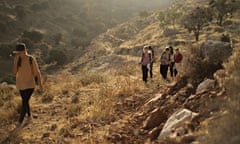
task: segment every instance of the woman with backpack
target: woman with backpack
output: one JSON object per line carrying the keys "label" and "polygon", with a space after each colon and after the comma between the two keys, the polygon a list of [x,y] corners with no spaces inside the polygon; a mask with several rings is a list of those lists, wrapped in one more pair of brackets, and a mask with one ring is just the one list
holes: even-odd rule
{"label": "woman with backpack", "polygon": [[146,83],[147,83],[148,73],[148,72],[151,68],[150,66],[152,59],[151,53],[149,53],[149,48],[148,46],[144,46],[143,49],[143,51],[140,63],[138,64],[141,64],[142,68],[142,80]]}
{"label": "woman with backpack", "polygon": [[160,74],[161,74],[163,79],[166,80],[167,80],[168,66],[169,68],[170,60],[170,51],[169,47],[166,47],[165,51],[161,54],[160,61]]}
{"label": "woman with backpack", "polygon": [[16,87],[19,91],[22,99],[22,105],[21,110],[20,117],[17,124],[16,123],[16,128],[19,128],[22,124],[23,121],[26,114],[28,115],[26,124],[30,122],[31,118],[31,115],[29,101],[34,91],[35,87],[38,83],[41,92],[43,88],[41,79],[41,74],[37,63],[35,58],[27,53],[26,47],[24,43],[20,43],[16,45],[15,50],[14,52],[13,50],[14,58],[14,62],[13,71],[16,77]]}

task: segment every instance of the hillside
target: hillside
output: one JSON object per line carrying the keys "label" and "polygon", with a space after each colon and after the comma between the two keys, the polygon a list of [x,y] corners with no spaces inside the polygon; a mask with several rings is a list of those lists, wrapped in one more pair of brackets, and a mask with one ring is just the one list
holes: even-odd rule
{"label": "hillside", "polygon": [[[0,91],[2,96],[0,100],[1,143],[14,143],[53,144],[57,143],[82,144],[110,143],[119,144],[199,144],[239,144],[239,87],[238,83],[239,77],[239,33],[240,17],[238,11],[221,26],[212,22],[201,30],[199,41],[195,41],[194,35],[180,25],[180,17],[176,24],[165,27],[161,26],[160,14],[163,10],[151,12],[148,16],[137,17],[114,27],[94,38],[81,56],[77,58],[71,63],[65,65],[62,70],[52,74],[44,73],[46,80],[43,93],[36,91],[31,100],[33,119],[30,124],[20,129],[14,129],[18,117],[20,100],[17,90],[12,85],[0,85]],[[159,58],[162,52],[168,44],[180,49],[184,56],[182,64],[179,68],[180,77],[174,81],[163,81],[159,73]],[[154,80],[144,84],[141,79],[141,69],[139,64],[142,48],[146,45],[153,46],[156,56],[156,61],[153,68],[154,72]],[[189,110],[176,116],[174,120],[179,121],[191,111],[190,117],[185,117],[188,119],[171,130],[169,137],[162,139],[160,134],[168,120],[176,111]],[[206,1],[195,1],[189,0],[184,4],[178,3],[163,11],[166,13],[178,9],[185,12],[186,6],[190,12],[197,6],[206,5]],[[225,34],[231,35],[231,41],[225,43],[221,41]],[[217,42],[219,50],[212,51],[211,44]],[[223,45],[230,45],[231,51],[230,57]],[[202,48],[203,44],[210,41],[210,46],[206,49]]]}
{"label": "hillside", "polygon": [[22,42],[26,43],[29,53],[35,55],[41,63],[41,67],[46,73],[61,70],[62,66],[72,62],[77,58],[82,56],[86,48],[95,37],[109,29],[133,17],[137,16],[142,12],[149,13],[146,11],[151,11],[157,8],[164,7],[170,3],[170,1],[166,1],[158,2],[154,1],[146,3],[141,0],[141,4],[134,0],[115,1],[107,2],[107,0],[100,2],[96,0],[48,0],[32,0],[16,1],[18,0],[8,1],[4,0],[0,2],[0,63],[6,69],[0,69],[0,75],[8,75],[8,77],[1,77],[0,82],[7,81],[14,79],[8,74],[12,71],[10,67],[12,60],[9,56],[17,42]]}

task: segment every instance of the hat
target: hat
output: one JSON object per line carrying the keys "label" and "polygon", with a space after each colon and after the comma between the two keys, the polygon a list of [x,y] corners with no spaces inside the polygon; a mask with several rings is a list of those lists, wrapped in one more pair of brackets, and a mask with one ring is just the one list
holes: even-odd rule
{"label": "hat", "polygon": [[15,52],[14,50],[13,53],[18,53],[26,50],[26,47],[24,43],[18,43],[15,48]]}

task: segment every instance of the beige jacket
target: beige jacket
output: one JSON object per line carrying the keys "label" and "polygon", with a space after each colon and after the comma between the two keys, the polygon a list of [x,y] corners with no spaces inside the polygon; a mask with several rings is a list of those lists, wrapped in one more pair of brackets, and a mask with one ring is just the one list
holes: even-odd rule
{"label": "beige jacket", "polygon": [[[37,63],[35,58],[33,56],[26,54],[25,55],[17,56],[15,57],[14,62],[14,72],[16,76],[16,85],[17,89],[22,90],[31,88],[35,88],[36,84],[35,83],[34,77],[37,76],[38,78],[38,82],[41,87],[42,85],[41,78],[41,74]],[[21,57],[21,66],[17,66],[18,64],[19,57]],[[30,56],[32,59],[32,64],[30,64]]]}

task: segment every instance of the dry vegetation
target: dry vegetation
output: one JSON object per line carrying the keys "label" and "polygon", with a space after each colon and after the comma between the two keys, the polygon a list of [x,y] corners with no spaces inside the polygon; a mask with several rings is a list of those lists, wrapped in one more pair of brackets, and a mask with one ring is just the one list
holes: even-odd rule
{"label": "dry vegetation", "polygon": [[221,106],[222,110],[219,115],[222,116],[218,119],[215,119],[215,121],[211,121],[211,123],[209,126],[209,137],[207,143],[212,144],[220,143],[223,144],[238,144],[240,140],[239,134],[240,132],[240,128],[239,130],[240,124],[239,125],[240,117],[239,119],[240,108],[239,87],[240,73],[239,75],[240,67],[239,54],[240,54],[239,50],[240,46],[236,46],[234,50],[234,54],[230,57],[229,61],[224,64],[225,69],[226,69],[225,73],[227,74],[227,77],[222,78],[223,86],[226,90],[227,95],[224,102]]}

